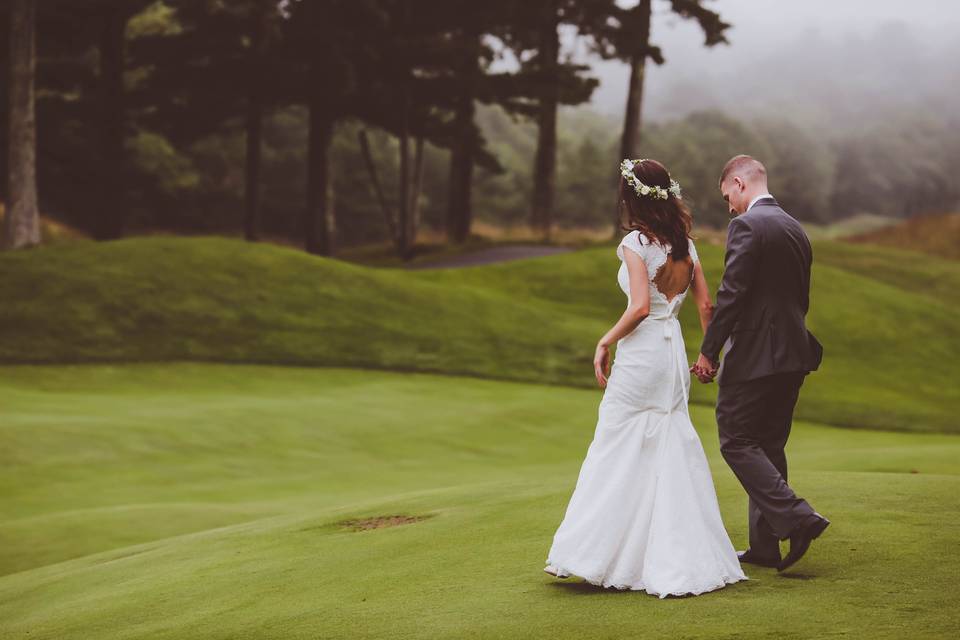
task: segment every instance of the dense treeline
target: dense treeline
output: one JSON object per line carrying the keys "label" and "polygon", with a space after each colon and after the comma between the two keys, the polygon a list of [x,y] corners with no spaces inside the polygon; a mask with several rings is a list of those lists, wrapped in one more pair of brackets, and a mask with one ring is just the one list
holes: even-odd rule
{"label": "dense treeline", "polygon": [[[621,138],[632,153],[638,145],[644,64],[664,60],[649,39],[653,0],[622,9],[614,0],[416,0],[245,0],[198,2],[191,0],[13,0],[4,6],[4,82],[12,95],[3,142],[16,166],[5,167],[5,197],[12,200],[5,226],[6,245],[28,246],[36,242],[35,234],[20,233],[21,221],[36,219],[36,208],[18,195],[33,187],[30,153],[14,153],[36,148],[40,207],[104,240],[146,228],[195,229],[241,228],[249,240],[268,232],[299,238],[309,252],[330,254],[336,239],[351,241],[375,228],[392,239],[401,255],[410,256],[425,198],[442,199],[423,189],[439,153],[445,156],[442,227],[451,241],[462,242],[470,234],[478,172],[503,173],[503,164],[488,144],[476,120],[477,105],[490,105],[536,125],[536,143],[529,160],[532,185],[528,204],[514,212],[548,237],[554,220],[557,179],[558,108],[586,102],[598,82],[561,50],[561,30],[571,30],[599,56],[627,60],[634,70]],[[697,0],[664,0],[663,8],[700,24],[708,46],[722,42],[726,24]]]}
{"label": "dense treeline", "polygon": [[[939,117],[908,111],[865,119],[854,133],[844,128],[831,130],[804,128],[785,118],[762,117],[740,120],[718,111],[695,112],[681,119],[647,124],[643,132],[642,156],[661,159],[682,185],[684,196],[693,209],[696,224],[724,229],[729,218],[717,188],[718,169],[735,153],[751,153],[764,160],[770,172],[771,190],[791,213],[803,221],[826,224],[860,214],[901,217],[960,209],[960,186],[953,169],[960,160],[960,139],[952,133],[960,126],[960,117]],[[582,108],[561,110],[558,179],[555,214],[558,225],[600,227],[607,223],[616,203],[608,166],[619,145],[617,120]],[[476,205],[489,220],[502,224],[513,224],[517,207],[522,207],[530,189],[530,171],[525,161],[535,137],[535,129],[522,122],[514,122],[500,111],[488,110],[481,113],[481,128],[506,169],[500,176],[481,172]],[[426,183],[425,194],[439,193],[443,185]]]}
{"label": "dense treeline", "polygon": [[[0,84],[11,89],[0,103],[1,195],[7,204],[4,242],[16,246],[35,244],[38,236],[24,212],[38,199],[42,211],[103,240],[154,229],[244,234],[251,241],[267,235],[301,243],[311,252],[333,254],[337,245],[387,239],[409,257],[419,229],[427,225],[462,243],[477,218],[503,225],[530,225],[547,238],[557,224],[607,228],[614,218],[616,166],[622,157],[657,157],[672,168],[701,225],[724,227],[727,217],[716,194],[716,171],[731,154],[745,152],[760,156],[771,169],[773,190],[793,214],[820,223],[864,212],[893,216],[954,209],[960,197],[951,169],[960,159],[956,116],[940,117],[908,110],[867,118],[855,129],[818,130],[781,117],[738,120],[717,111],[697,112],[669,121],[642,123],[646,62],[663,63],[666,54],[650,41],[650,20],[655,11],[673,12],[698,23],[707,46],[723,42],[727,26],[718,15],[689,0],[642,0],[624,9],[611,0],[496,0],[482,4],[457,0],[289,0],[194,1],[190,0],[13,0],[0,11]],[[583,107],[597,85],[587,68],[572,63],[559,45],[562,31],[572,32],[598,56],[623,60],[630,68],[623,119],[601,116]],[[32,148],[36,148],[36,190],[29,189]]]}

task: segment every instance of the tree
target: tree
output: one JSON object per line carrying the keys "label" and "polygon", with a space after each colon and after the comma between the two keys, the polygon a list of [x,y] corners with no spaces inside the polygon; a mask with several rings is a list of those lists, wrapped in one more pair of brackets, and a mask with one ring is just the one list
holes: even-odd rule
{"label": "tree", "polygon": [[537,65],[543,77],[537,114],[538,134],[533,176],[534,180],[531,214],[531,226],[542,230],[545,238],[549,237],[553,213],[556,178],[557,132],[557,112],[559,101],[559,57],[560,43],[558,30],[560,23],[560,4],[558,0],[544,0],[541,4],[542,14],[539,19]]}
{"label": "tree", "polygon": [[[0,11],[0,87],[4,88],[3,97],[0,97],[0,202],[6,202],[8,197],[8,164],[9,148],[8,144],[9,126],[9,105],[10,71],[9,58],[10,50],[9,33],[9,12],[5,9]],[[3,224],[0,220],[0,235],[3,235]]]}
{"label": "tree", "polygon": [[472,220],[472,199],[471,195],[476,151],[478,144],[479,132],[475,123],[475,105],[478,89],[478,83],[482,81],[481,56],[481,37],[476,20],[466,20],[457,29],[461,45],[456,52],[455,64],[459,72],[459,81],[456,93],[454,108],[453,134],[451,144],[446,225],[447,239],[456,243],[462,243],[468,236]]}
{"label": "tree", "polygon": [[99,44],[99,96],[98,123],[100,160],[99,169],[100,214],[95,232],[98,239],[114,239],[123,236],[127,213],[124,200],[125,190],[125,141],[124,72],[126,68],[126,45],[125,32],[127,23],[137,8],[130,2],[100,2],[99,12],[100,31]]}
{"label": "tree", "polygon": [[[42,88],[38,95],[37,111],[41,129],[38,144],[40,180],[53,179],[61,185],[42,199],[57,209],[68,203],[81,225],[99,239],[117,238],[123,234],[129,214],[128,194],[132,172],[127,152],[130,136],[125,75],[127,71],[127,27],[131,18],[149,4],[149,0],[90,0],[82,4],[59,0],[37,3],[37,31],[42,36],[37,61],[37,81]],[[62,184],[67,178],[74,183],[68,187]]]}
{"label": "tree", "polygon": [[460,0],[446,3],[448,14],[443,25],[437,25],[441,34],[446,36],[445,51],[452,64],[446,73],[454,98],[452,106],[453,120],[450,132],[450,168],[446,217],[447,240],[461,244],[469,236],[473,218],[473,193],[475,170],[478,166],[495,175],[504,171],[499,161],[486,150],[486,142],[476,122],[478,103],[501,105],[508,113],[529,116],[535,115],[536,89],[524,69],[491,73],[490,66],[498,54],[490,40],[509,42],[517,37],[516,20],[523,18],[524,4],[518,0],[497,0],[481,3]]}
{"label": "tree", "polygon": [[[394,11],[394,20],[385,39],[385,62],[378,67],[388,72],[378,76],[381,99],[363,100],[362,104],[399,105],[399,109],[361,109],[361,117],[397,134],[400,144],[400,198],[397,245],[401,256],[410,258],[423,169],[423,144],[425,140],[450,149],[448,191],[445,224],[448,240],[460,243],[468,237],[472,221],[472,191],[475,167],[479,165],[495,172],[502,170],[495,158],[486,151],[483,138],[475,122],[476,102],[507,99],[513,90],[502,82],[504,76],[485,73],[493,57],[489,46],[483,42],[483,36],[505,17],[500,11],[505,0],[482,4],[458,0],[434,0],[422,3],[416,21],[405,17],[409,5],[401,0]],[[412,172],[407,140],[412,134],[417,139]]]}
{"label": "tree", "polygon": [[40,241],[40,233],[36,178],[36,134],[34,89],[36,61],[35,27],[36,23],[36,0],[13,0],[9,12],[10,41],[8,164],[8,200],[4,224],[4,246],[13,249],[38,245]]}
{"label": "tree", "polygon": [[[646,64],[648,58],[658,64],[663,64],[664,58],[659,47],[650,43],[650,32],[653,9],[653,0],[638,0],[637,5],[630,9],[613,8],[612,13],[614,28],[607,27],[607,22],[599,23],[603,26],[598,31],[598,50],[625,60],[630,64],[630,75],[620,149],[620,158],[634,158],[640,155],[642,119],[642,109]],[[724,33],[730,25],[722,21],[717,13],[705,8],[701,0],[670,0],[670,7],[672,11],[684,18],[696,20],[704,33],[706,46],[710,47],[727,42]],[[621,232],[619,218],[614,221],[614,237]]]}
{"label": "tree", "polygon": [[450,176],[446,217],[447,236],[456,243],[468,237],[471,220],[471,183],[475,164],[499,172],[497,160],[484,148],[484,141],[474,121],[476,101],[510,101],[520,88],[509,74],[488,75],[482,72],[492,58],[489,46],[482,42],[482,36],[506,18],[497,9],[507,0],[496,0],[491,4],[470,3],[465,0],[423,0],[415,20],[404,18],[410,7],[402,0],[368,0],[312,9],[307,2],[290,5],[291,38],[298,53],[326,75],[309,84],[323,94],[323,109],[329,109],[332,120],[356,119],[394,134],[399,142],[399,189],[396,224],[390,225],[400,256],[410,257],[417,177],[421,171],[416,150],[410,159],[410,137],[416,140],[415,148],[427,142],[451,150]]}
{"label": "tree", "polygon": [[368,89],[375,93],[381,83],[382,67],[387,61],[377,54],[389,49],[382,44],[389,35],[390,9],[376,0],[331,0],[327,2],[301,2],[283,5],[288,21],[285,33],[291,53],[294,75],[303,81],[299,85],[306,88],[291,95],[291,99],[306,102],[309,114],[306,206],[303,213],[302,229],[306,251],[329,256],[331,252],[331,237],[329,225],[331,173],[330,150],[337,122],[349,116],[358,115],[371,95],[365,93]]}
{"label": "tree", "polygon": [[166,0],[175,11],[175,29],[137,40],[133,46],[136,62],[151,71],[138,90],[137,103],[148,115],[141,120],[143,125],[156,128],[185,146],[204,136],[242,130],[244,137],[243,198],[243,230],[246,240],[255,241],[260,235],[263,118],[283,100],[278,87],[283,83],[275,72],[279,67],[277,47],[279,18],[273,0],[236,0],[230,3],[194,2],[190,0]]}
{"label": "tree", "polygon": [[244,207],[244,236],[249,241],[259,240],[260,228],[260,196],[262,129],[264,111],[266,75],[264,65],[269,15],[267,0],[254,0],[250,9],[247,21],[249,30],[249,72],[247,84],[245,123],[245,132],[246,150],[245,154]]}
{"label": "tree", "polygon": [[528,98],[532,97],[531,88],[517,81],[519,74],[515,72],[490,73],[490,66],[496,55],[488,36],[501,37],[508,31],[518,0],[491,0],[482,4],[465,0],[432,0],[418,17],[415,36],[405,42],[412,50],[410,69],[416,79],[412,86],[420,97],[420,124],[429,131],[432,143],[450,149],[449,173],[445,219],[445,230],[449,241],[462,244],[469,236],[473,218],[473,190],[476,167],[497,174],[503,170],[496,158],[486,148],[486,143],[476,121],[477,103],[500,104],[512,113],[532,114]]}
{"label": "tree", "polygon": [[560,104],[579,104],[587,101],[598,83],[596,79],[582,76],[587,67],[560,60],[560,43],[559,30],[562,24],[569,24],[581,29],[593,18],[597,6],[611,4],[608,0],[538,0],[534,2],[522,2],[513,17],[513,24],[507,34],[507,42],[521,59],[525,53],[535,52],[523,69],[518,80],[528,85],[536,100],[535,116],[538,130],[533,172],[533,189],[530,213],[530,226],[540,230],[545,238],[549,238],[553,220],[557,165],[557,112]]}
{"label": "tree", "polygon": [[622,43],[624,54],[630,65],[628,88],[620,150],[621,158],[633,158],[638,155],[642,117],[642,102],[647,58],[652,58],[658,65],[664,62],[659,47],[651,47],[649,42],[652,12],[652,0],[639,0],[638,5],[625,14],[625,29],[633,35]]}

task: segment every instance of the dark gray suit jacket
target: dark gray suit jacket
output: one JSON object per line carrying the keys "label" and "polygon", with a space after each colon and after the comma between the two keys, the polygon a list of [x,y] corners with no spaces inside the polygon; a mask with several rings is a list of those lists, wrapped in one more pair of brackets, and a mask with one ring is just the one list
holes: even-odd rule
{"label": "dark gray suit jacket", "polygon": [[785,212],[771,196],[758,200],[748,211],[733,218],[728,227],[724,274],[717,295],[717,303],[701,347],[702,354],[717,363],[722,348],[726,347],[718,375],[718,384],[740,382],[777,373],[817,370],[822,359],[823,346],[805,327],[805,316],[808,311],[812,249],[809,240],[799,222]]}

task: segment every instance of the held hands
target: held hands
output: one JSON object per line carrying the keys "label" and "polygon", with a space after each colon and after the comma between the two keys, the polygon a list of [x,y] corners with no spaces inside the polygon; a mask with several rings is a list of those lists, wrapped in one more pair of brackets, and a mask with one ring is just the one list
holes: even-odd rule
{"label": "held hands", "polygon": [[597,344],[593,363],[595,371],[595,375],[601,389],[606,389],[607,377],[609,374],[609,366],[610,356],[608,346],[601,342]]}
{"label": "held hands", "polygon": [[[610,369],[610,360],[609,347],[602,343],[597,343],[593,362],[594,366],[595,376],[600,387],[605,390]],[[709,360],[709,359],[701,353],[696,363],[690,367],[690,372],[697,376],[700,382],[706,384],[713,381],[718,371],[718,365]]]}
{"label": "held hands", "polygon": [[706,384],[712,382],[718,371],[718,366],[716,365],[701,353],[696,363],[690,368],[690,372],[697,376],[700,382]]}

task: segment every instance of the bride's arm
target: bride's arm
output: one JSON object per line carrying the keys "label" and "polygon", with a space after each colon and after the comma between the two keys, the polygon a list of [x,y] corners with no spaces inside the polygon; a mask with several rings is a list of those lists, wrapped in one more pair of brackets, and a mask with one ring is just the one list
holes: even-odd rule
{"label": "bride's arm", "polygon": [[616,324],[600,339],[599,344],[609,347],[635,329],[641,321],[649,315],[650,302],[649,289],[649,278],[646,264],[640,256],[632,251],[624,251],[624,257],[627,267],[630,286],[630,303]]}
{"label": "bride's arm", "polygon": [[601,338],[596,347],[594,361],[595,375],[601,388],[605,388],[609,371],[609,347],[635,329],[649,314],[650,299],[649,294],[649,278],[646,265],[640,255],[630,250],[624,250],[623,255],[627,267],[630,286],[630,303],[616,324]]}
{"label": "bride's arm", "polygon": [[702,330],[705,334],[708,326],[712,318],[714,306],[711,299],[709,288],[707,283],[699,261],[694,263],[694,276],[691,286],[694,300],[697,307]]}

